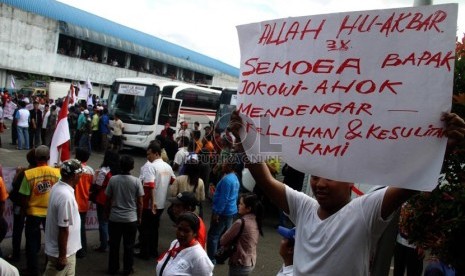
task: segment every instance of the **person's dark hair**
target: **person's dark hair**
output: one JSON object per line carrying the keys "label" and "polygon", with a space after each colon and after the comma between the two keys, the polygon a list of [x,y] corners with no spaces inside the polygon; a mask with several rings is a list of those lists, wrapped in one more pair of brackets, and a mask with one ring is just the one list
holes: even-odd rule
{"label": "person's dark hair", "polygon": [[90,156],[90,154],[88,150],[84,148],[77,147],[75,150],[75,155],[76,159],[82,162],[87,162]]}
{"label": "person's dark hair", "polygon": [[107,150],[105,153],[103,161],[100,167],[109,167],[110,169],[111,174],[114,175],[120,174],[120,158],[119,153],[113,150]]}
{"label": "person's dark hair", "polygon": [[23,101],[19,101],[19,104],[20,108],[24,108],[26,105],[27,104]]}
{"label": "person's dark hair", "polygon": [[169,128],[167,130],[167,135],[168,137],[172,137],[175,133],[175,131],[173,129]]}
{"label": "person's dark hair", "polygon": [[260,200],[256,194],[252,193],[245,193],[240,195],[239,200],[241,197],[245,206],[251,208],[251,213],[255,215],[257,224],[259,231],[260,235],[263,236],[262,223],[263,225],[264,210],[263,206]]}
{"label": "person's dark hair", "polygon": [[189,144],[190,139],[189,138],[185,136],[181,136],[180,139],[181,142],[184,147],[188,146]]}
{"label": "person's dark hair", "polygon": [[160,155],[161,155],[161,147],[159,143],[157,141],[153,140],[154,141],[151,141],[148,147],[148,150],[151,150],[152,153],[156,153]]}
{"label": "person's dark hair", "polygon": [[128,174],[134,167],[134,160],[131,156],[127,155],[122,155],[120,159],[120,168],[122,173],[124,174]]}
{"label": "person's dark hair", "polygon": [[155,141],[157,141],[160,145],[161,148],[164,148],[165,146],[165,137],[162,136],[162,135],[158,135],[155,137]]}
{"label": "person's dark hair", "polygon": [[198,185],[200,176],[200,172],[199,163],[198,161],[191,158],[191,159],[188,158],[184,166],[185,166],[184,174],[187,175],[189,184],[195,188],[193,190],[195,194]]}
{"label": "person's dark hair", "polygon": [[26,156],[26,158],[29,164],[29,167],[35,167],[37,166],[37,162],[35,156],[35,149],[30,149],[32,150],[29,150]]}
{"label": "person's dark hair", "polygon": [[57,107],[55,106],[57,105],[52,105],[51,108],[52,111],[55,111]]}
{"label": "person's dark hair", "polygon": [[201,136],[201,134],[200,130],[194,130],[193,132],[193,136],[195,140],[199,140]]}
{"label": "person's dark hair", "polygon": [[191,212],[184,212],[186,213],[182,213],[178,218],[176,222],[176,224],[178,224],[183,221],[188,223],[191,228],[197,236],[200,228],[200,221],[197,215]]}

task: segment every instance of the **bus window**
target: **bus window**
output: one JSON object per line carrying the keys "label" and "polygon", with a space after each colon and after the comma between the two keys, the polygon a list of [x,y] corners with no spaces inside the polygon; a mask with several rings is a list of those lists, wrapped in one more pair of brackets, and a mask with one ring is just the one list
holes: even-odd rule
{"label": "bus window", "polygon": [[202,109],[217,110],[219,103],[219,94],[207,93],[201,90],[198,90],[194,88],[189,88],[191,89],[186,89],[178,92],[175,98],[183,100],[183,107],[199,108]]}
{"label": "bus window", "polygon": [[166,85],[168,86],[164,86],[161,94],[162,94],[163,97],[171,98],[173,97],[173,93],[174,89],[178,86],[172,85]]}
{"label": "bus window", "polygon": [[168,122],[171,126],[175,127],[177,126],[177,122],[179,110],[180,109],[181,101],[164,98],[163,99],[163,103],[161,104],[159,116],[158,121],[158,125],[164,125]]}

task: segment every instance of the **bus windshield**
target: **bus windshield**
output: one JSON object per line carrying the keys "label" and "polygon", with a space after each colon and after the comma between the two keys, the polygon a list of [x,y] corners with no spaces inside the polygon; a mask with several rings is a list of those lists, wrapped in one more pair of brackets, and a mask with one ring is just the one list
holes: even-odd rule
{"label": "bus windshield", "polygon": [[157,98],[159,95],[159,86],[150,85],[152,86],[147,85],[122,83],[114,83],[111,89],[108,100],[108,104],[110,115],[118,114],[123,122],[132,124],[149,125],[153,125],[155,122],[155,117],[157,106],[156,107]]}
{"label": "bus windshield", "polygon": [[228,126],[230,118],[231,113],[235,110],[236,106],[237,96],[237,89],[225,88],[222,92],[220,98],[220,104],[216,114],[215,123],[215,128],[219,129],[221,132],[225,131]]}

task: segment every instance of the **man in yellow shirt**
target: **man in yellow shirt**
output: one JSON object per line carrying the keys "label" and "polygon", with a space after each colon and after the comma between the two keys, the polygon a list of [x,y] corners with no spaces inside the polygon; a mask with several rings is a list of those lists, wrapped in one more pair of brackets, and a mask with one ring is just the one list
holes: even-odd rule
{"label": "man in yellow shirt", "polygon": [[41,245],[41,235],[40,224],[45,228],[45,224],[50,191],[52,187],[60,178],[60,173],[59,169],[48,166],[47,163],[50,153],[48,146],[41,145],[35,149],[35,155],[37,167],[25,171],[25,174],[19,192],[23,197],[23,206],[22,210],[26,210],[25,236],[26,240],[26,248],[27,270],[22,273],[22,275],[39,275],[38,259],[38,255]]}

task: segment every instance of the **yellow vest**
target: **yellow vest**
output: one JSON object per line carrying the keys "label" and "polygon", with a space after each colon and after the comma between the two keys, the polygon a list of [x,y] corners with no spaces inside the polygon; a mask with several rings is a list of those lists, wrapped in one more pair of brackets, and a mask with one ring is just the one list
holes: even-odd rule
{"label": "yellow vest", "polygon": [[54,168],[47,166],[41,166],[31,169],[25,171],[25,178],[29,184],[30,190],[30,195],[27,212],[27,215],[42,217],[46,217],[50,192],[53,185],[58,182],[61,176],[59,168]]}

